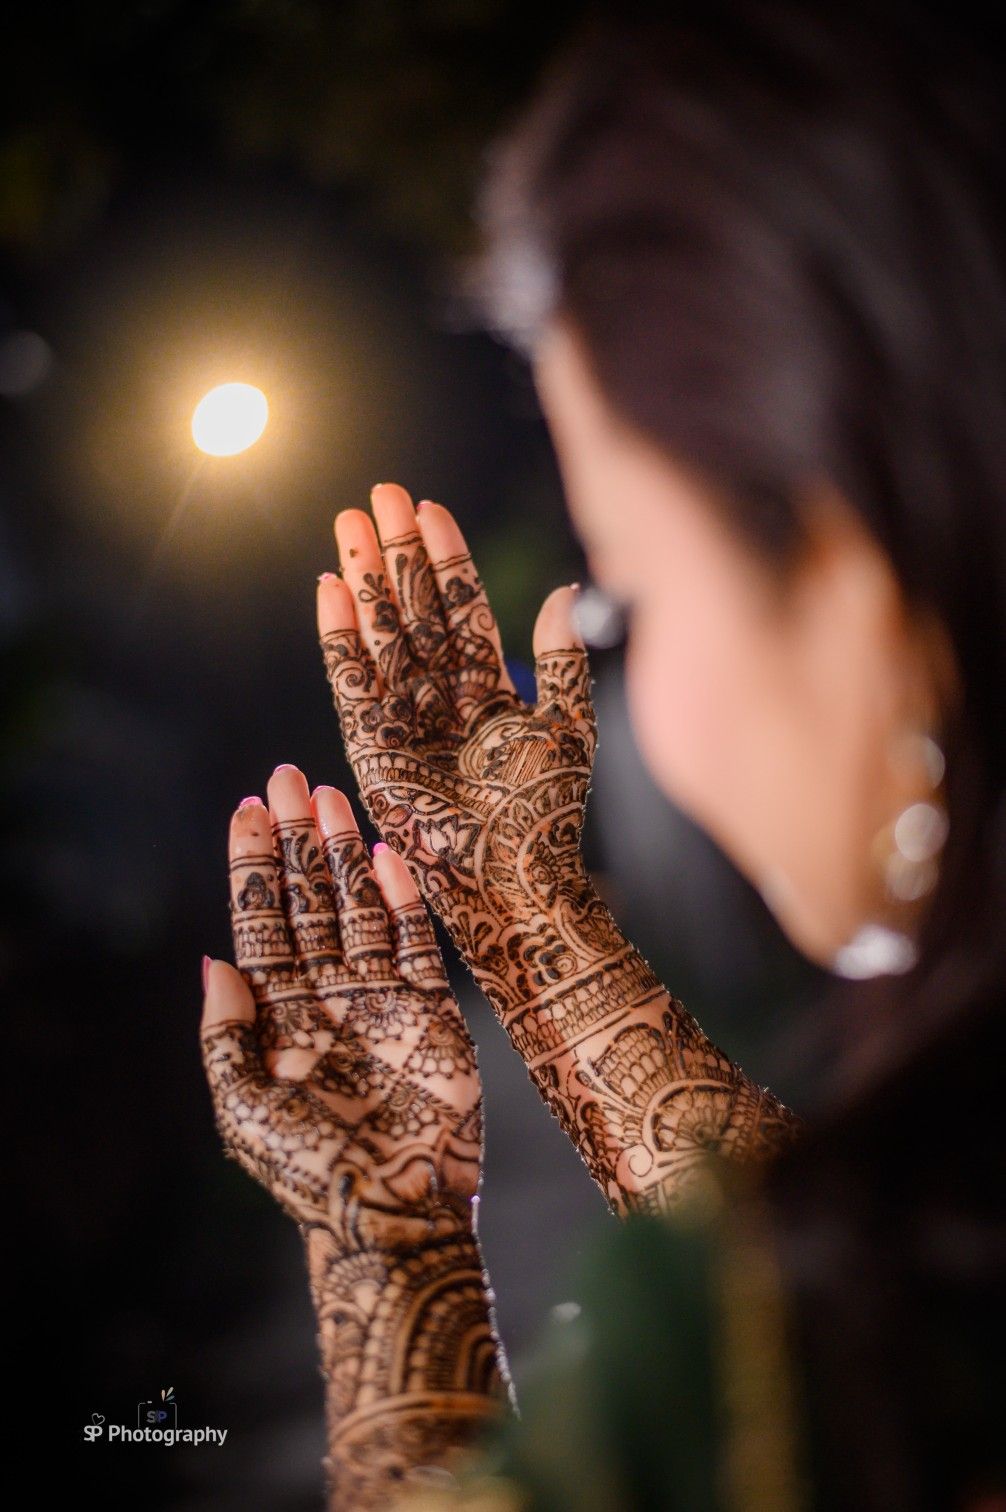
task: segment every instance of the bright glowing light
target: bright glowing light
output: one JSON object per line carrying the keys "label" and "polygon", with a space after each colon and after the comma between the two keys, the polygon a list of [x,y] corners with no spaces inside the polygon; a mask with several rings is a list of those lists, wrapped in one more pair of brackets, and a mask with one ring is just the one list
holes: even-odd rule
{"label": "bright glowing light", "polygon": [[218,386],[207,393],[196,407],[192,420],[192,432],[195,443],[203,452],[217,456],[235,455],[249,448],[261,437],[268,421],[268,402],[260,389],[242,382],[233,382]]}

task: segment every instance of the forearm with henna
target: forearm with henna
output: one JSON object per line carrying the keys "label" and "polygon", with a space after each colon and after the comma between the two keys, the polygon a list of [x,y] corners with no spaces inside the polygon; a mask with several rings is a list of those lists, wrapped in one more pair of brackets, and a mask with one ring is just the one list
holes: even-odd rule
{"label": "forearm with henna", "polygon": [[520,1054],[544,1099],[570,1136],[614,1211],[669,1209],[678,1202],[707,1153],[749,1163],[765,1160],[800,1134],[801,1120],[768,1090],[757,1085],[712,1042],[622,933],[585,871],[579,846],[597,736],[587,655],[582,645],[560,648],[536,656],[538,705],[529,706],[504,682],[497,627],[470,554],[431,564],[416,533],[384,547],[395,576],[394,594],[383,571],[369,573],[359,599],[375,655],[354,628],[322,635],[322,648],[346,749],[371,819],[386,841],[403,856]]}
{"label": "forearm with henna", "polygon": [[[562,862],[563,837],[553,835],[555,867],[554,901],[534,903],[528,896],[515,918],[483,909],[502,951],[471,958],[472,975],[488,997],[545,1101],[567,1132],[615,1212],[670,1210],[680,1201],[708,1153],[747,1164],[768,1160],[799,1136],[803,1122],[770,1091],[754,1082],[703,1031],[686,1006],[664,987],[645,958],[624,936],[586,871],[577,845]],[[460,942],[456,917],[447,911],[440,915],[456,943]]]}
{"label": "forearm with henna", "polygon": [[328,1454],[325,1462],[330,1512],[389,1506],[397,1490],[420,1483],[431,1467],[448,1471],[500,1410],[508,1386],[499,1369],[491,1296],[476,1239],[461,1229],[389,1251],[346,1249],[325,1226],[305,1229],[311,1291],[318,1320],[318,1339],[325,1390]]}
{"label": "forearm with henna", "polygon": [[482,1151],[482,1100],[473,1045],[447,981],[428,914],[420,899],[389,909],[356,826],[319,837],[312,819],[276,823],[270,845],[267,816],[261,807],[241,814],[231,869],[232,920],[237,962],[254,1002],[254,1019],[229,1016],[204,1026],[201,1047],[217,1125],[227,1154],[263,1185],[297,1224],[303,1238],[325,1388],[328,1512],[360,1512],[392,1506],[398,1492],[433,1472],[449,1470],[491,1419],[505,1412],[511,1388],[476,1230],[477,1193]]}

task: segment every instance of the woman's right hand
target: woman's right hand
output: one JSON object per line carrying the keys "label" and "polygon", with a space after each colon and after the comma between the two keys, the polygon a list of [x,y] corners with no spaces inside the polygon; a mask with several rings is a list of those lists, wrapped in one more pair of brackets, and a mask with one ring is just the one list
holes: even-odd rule
{"label": "woman's right hand", "polygon": [[474,1048],[449,985],[430,919],[405,863],[389,849],[369,857],[346,796],[327,786],[309,796],[304,774],[290,766],[277,769],[269,783],[269,807],[249,799],[233,814],[230,833],[231,910],[237,967],[216,960],[209,966],[201,1032],[204,1063],[224,1148],[298,1221],[305,1245],[325,1389],[328,1453],[325,1462],[330,1512],[387,1508],[416,1473],[449,1467],[501,1410],[509,1384],[474,1222],[482,1147],[482,1100]]}
{"label": "woman's right hand", "polygon": [[303,773],[284,766],[269,781],[270,808],[249,799],[233,814],[230,830],[231,911],[236,967],[217,961],[210,966],[201,1044],[218,1126],[227,1149],[300,1224],[326,1226],[348,1251],[366,1244],[392,1248],[445,1229],[470,1228],[480,1172],[482,1132],[481,1092],[472,1042],[450,987],[428,913],[402,860],[389,850],[370,858],[346,797],[334,788],[319,788],[312,802]]}

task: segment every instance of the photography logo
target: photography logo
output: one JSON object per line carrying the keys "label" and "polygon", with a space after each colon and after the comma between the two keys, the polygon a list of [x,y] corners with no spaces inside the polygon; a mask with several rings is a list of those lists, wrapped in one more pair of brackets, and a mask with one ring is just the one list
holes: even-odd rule
{"label": "photography logo", "polygon": [[143,1401],[137,1404],[137,1427],[142,1428],[146,1426],[177,1428],[177,1406],[173,1386],[166,1389],[162,1389],[160,1403],[152,1400]]}
{"label": "photography logo", "polygon": [[159,1397],[151,1398],[138,1402],[136,1410],[136,1427],[120,1423],[106,1423],[105,1414],[94,1412],[90,1423],[84,1426],[83,1433],[86,1443],[94,1443],[102,1440],[108,1443],[156,1443],[171,1447],[180,1443],[196,1445],[213,1444],[222,1447],[230,1429],[205,1426],[194,1428],[178,1428],[176,1399],[173,1386],[162,1390]]}

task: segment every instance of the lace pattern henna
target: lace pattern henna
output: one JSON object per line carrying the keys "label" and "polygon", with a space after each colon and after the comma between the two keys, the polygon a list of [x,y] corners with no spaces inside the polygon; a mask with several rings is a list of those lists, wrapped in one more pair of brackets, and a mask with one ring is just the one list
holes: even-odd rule
{"label": "lace pattern henna", "polygon": [[767,1089],[756,1086],[704,1033],[621,932],[583,867],[579,846],[597,736],[586,650],[563,646],[536,656],[537,705],[519,699],[505,671],[498,629],[469,553],[431,563],[418,530],[382,543],[386,571],[367,574],[365,595],[357,592],[357,626],[325,633],[320,643],[346,752],[368,813],[386,842],[402,855],[523,1059],[544,1100],[567,1131],[614,1210],[666,1209],[679,1202],[690,1176],[709,1152],[742,1161],[762,1161],[799,1135],[802,1121]]}
{"label": "lace pattern henna", "polygon": [[255,1021],[222,1022],[204,1030],[201,1049],[224,1151],[265,1187],[297,1223],[305,1241],[309,1282],[317,1313],[329,1448],[325,1463],[329,1512],[381,1508],[425,1466],[449,1468],[490,1418],[504,1410],[511,1388],[474,1224],[482,1151],[482,1101],[474,1049],[446,977],[429,916],[420,902],[388,909],[357,829],[320,841],[312,819],[272,825],[262,808],[264,834],[231,864],[231,907],[236,963],[255,998]]}

